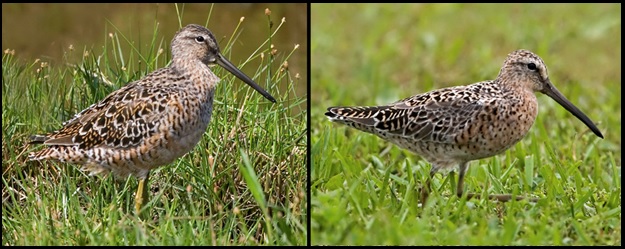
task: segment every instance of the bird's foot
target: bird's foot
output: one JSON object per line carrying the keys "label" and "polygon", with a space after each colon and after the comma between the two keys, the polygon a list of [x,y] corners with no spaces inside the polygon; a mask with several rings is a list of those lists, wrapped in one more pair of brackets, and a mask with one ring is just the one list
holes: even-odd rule
{"label": "bird's foot", "polygon": [[[509,194],[491,194],[493,195],[488,195],[488,199],[495,200],[497,200],[501,202],[506,202],[512,200],[513,198],[517,200],[518,201],[526,199],[531,202],[536,202],[540,199],[538,198],[527,198],[523,196],[513,196]],[[477,199],[481,199],[481,195],[472,193],[467,193],[466,198],[469,199],[475,198]],[[458,196],[460,199],[463,195],[463,193],[457,193]]]}

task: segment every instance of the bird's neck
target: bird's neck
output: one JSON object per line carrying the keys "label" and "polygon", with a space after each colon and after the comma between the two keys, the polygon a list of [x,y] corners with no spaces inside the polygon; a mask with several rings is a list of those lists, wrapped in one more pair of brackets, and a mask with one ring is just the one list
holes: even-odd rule
{"label": "bird's neck", "polygon": [[208,87],[208,90],[212,90],[220,80],[210,69],[208,66],[201,61],[196,59],[194,60],[185,59],[185,60],[173,58],[170,67],[176,71],[180,75],[189,78],[193,83],[203,85],[202,88],[206,86]]}

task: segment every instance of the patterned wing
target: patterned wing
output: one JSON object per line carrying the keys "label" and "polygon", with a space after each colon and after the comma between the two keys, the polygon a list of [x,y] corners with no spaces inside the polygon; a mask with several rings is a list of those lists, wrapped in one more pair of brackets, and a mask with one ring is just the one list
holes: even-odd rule
{"label": "patterned wing", "polygon": [[[156,133],[166,108],[175,108],[177,101],[177,93],[156,88],[138,82],[134,82],[114,92],[98,103],[93,105],[79,113],[70,120],[64,123],[62,129],[43,136],[33,136],[33,142],[52,146],[76,146],[83,151],[99,146],[118,148],[129,148],[139,145],[143,139],[151,136]],[[32,161],[47,154],[45,149],[34,153],[30,157]],[[149,76],[141,81],[150,80]]]}
{"label": "patterned wing", "polygon": [[468,87],[453,87],[438,90],[410,97],[385,106],[367,107],[331,107],[326,114],[332,121],[342,123],[366,132],[373,133],[383,137],[390,135],[405,137],[415,141],[427,141],[443,143],[453,143],[457,144],[474,119],[478,118],[487,106],[479,98],[478,91]]}

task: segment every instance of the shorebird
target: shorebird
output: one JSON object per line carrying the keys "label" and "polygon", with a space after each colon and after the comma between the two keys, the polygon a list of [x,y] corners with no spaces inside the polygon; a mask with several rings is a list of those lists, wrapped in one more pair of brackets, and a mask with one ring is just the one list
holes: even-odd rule
{"label": "shorebird", "polygon": [[[421,200],[423,205],[429,192],[431,178],[441,169],[451,170],[458,166],[459,174],[456,195],[462,198],[464,177],[470,161],[491,157],[506,151],[525,136],[536,119],[538,107],[535,92],[540,92],[550,97],[583,122],[598,137],[603,138],[602,134],[591,120],[560,93],[550,81],[545,63],[539,56],[527,50],[517,50],[508,55],[497,77],[493,80],[478,82],[473,84],[440,89],[416,95],[384,106],[330,107],[325,114],[331,121],[347,125],[365,132],[374,134],[401,147],[419,155],[432,165],[426,188],[422,193]],[[513,197],[507,193],[502,195],[488,195],[491,200],[508,201]],[[475,194],[467,193],[467,199],[480,196]],[[517,200],[524,199],[519,196]]]}
{"label": "shorebird", "polygon": [[113,173],[119,180],[132,175],[139,178],[139,184],[135,197],[135,210],[138,215],[144,202],[147,198],[147,186],[150,170],[170,163],[190,151],[199,141],[206,130],[212,115],[215,88],[220,80],[209,68],[215,65],[221,66],[257,91],[270,101],[276,103],[275,99],[222,55],[214,35],[205,27],[194,24],[190,24],[177,32],[171,42],[172,61],[169,66],[157,70],[111,93],[107,97],[77,114],[71,119],[63,123],[63,127],[56,131],[43,135],[31,136],[31,143],[43,143],[46,147],[29,155],[29,160],[40,160],[53,159],[58,161],[82,165],[91,175]]}

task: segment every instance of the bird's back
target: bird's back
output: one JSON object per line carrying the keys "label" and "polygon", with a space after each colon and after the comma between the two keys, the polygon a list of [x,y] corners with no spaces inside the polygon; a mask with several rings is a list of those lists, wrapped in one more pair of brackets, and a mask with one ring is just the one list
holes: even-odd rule
{"label": "bird's back", "polygon": [[34,160],[52,159],[81,165],[93,174],[112,171],[115,175],[123,177],[130,175],[143,177],[153,168],[167,164],[191,150],[198,142],[209,123],[212,110],[213,90],[210,84],[206,84],[203,80],[219,81],[218,77],[209,72],[202,76],[192,77],[168,67],[160,69],[109,94],[106,98],[84,110],[65,123],[61,129],[46,135],[32,137],[32,143],[42,143],[48,147],[30,154],[29,159]]}
{"label": "bird's back", "polygon": [[[520,140],[531,126],[536,116],[536,102],[534,94],[522,99],[508,92],[493,81],[485,81],[470,85],[444,88],[413,96],[388,105],[368,107],[330,107],[326,114],[332,121],[344,124],[362,131],[374,134],[422,156],[436,167],[444,168],[455,166],[458,162],[479,159],[495,155],[507,149]],[[519,111],[518,107],[529,108],[529,122],[518,116]]]}

